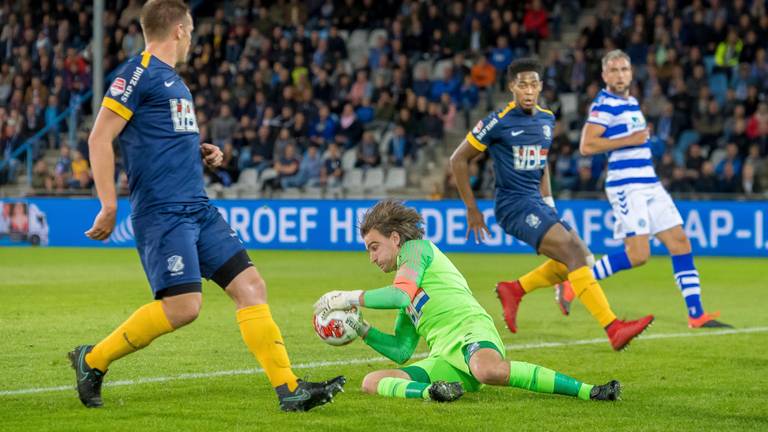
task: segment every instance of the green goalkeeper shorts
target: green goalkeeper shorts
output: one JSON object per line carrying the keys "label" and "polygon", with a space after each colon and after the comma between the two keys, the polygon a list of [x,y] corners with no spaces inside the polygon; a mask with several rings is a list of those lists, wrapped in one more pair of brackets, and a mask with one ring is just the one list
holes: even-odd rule
{"label": "green goalkeeper shorts", "polygon": [[469,367],[469,361],[472,355],[480,349],[486,348],[495,349],[504,359],[505,355],[504,346],[491,320],[490,325],[484,320],[477,322],[464,323],[460,328],[443,338],[448,343],[435,343],[428,357],[401,369],[409,375],[413,381],[428,383],[437,381],[460,382],[466,391],[477,391],[483,386],[472,374]]}

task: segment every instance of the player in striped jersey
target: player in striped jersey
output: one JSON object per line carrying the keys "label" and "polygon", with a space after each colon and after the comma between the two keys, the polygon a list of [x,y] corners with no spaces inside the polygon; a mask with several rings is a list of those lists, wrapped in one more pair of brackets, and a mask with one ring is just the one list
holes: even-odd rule
{"label": "player in striped jersey", "polygon": [[[670,196],[659,181],[654,170],[645,119],[637,100],[628,94],[633,75],[629,57],[619,49],[606,54],[602,60],[602,77],[606,84],[606,89],[601,90],[590,107],[589,116],[582,131],[580,146],[581,153],[586,156],[601,153],[608,153],[608,171],[605,184],[607,196],[616,218],[614,238],[624,240],[625,249],[620,252],[603,256],[593,267],[594,278],[601,280],[619,271],[643,265],[650,256],[649,236],[653,235],[663,243],[671,255],[675,279],[687,306],[689,328],[712,327],[729,327],[716,319],[720,313],[705,313],[701,302],[699,274],[695,267],[689,241],[682,227],[683,220]],[[567,284],[556,286],[556,298],[563,312],[568,315],[571,293]]]}

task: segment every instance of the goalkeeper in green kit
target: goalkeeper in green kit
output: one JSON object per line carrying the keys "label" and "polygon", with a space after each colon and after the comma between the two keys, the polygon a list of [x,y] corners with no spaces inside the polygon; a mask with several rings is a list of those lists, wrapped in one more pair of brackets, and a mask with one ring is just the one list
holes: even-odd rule
{"label": "goalkeeper in green kit", "polygon": [[465,391],[478,391],[484,384],[521,388],[537,392],[567,395],[585,400],[618,400],[622,388],[616,380],[603,385],[590,385],[544,367],[528,363],[506,360],[504,346],[491,318],[474,297],[465,279],[446,256],[431,242],[423,239],[422,219],[418,212],[397,201],[386,200],[378,203],[365,214],[360,228],[371,262],[387,273],[396,271],[393,285],[368,291],[333,291],[322,296],[315,304],[315,314],[322,315],[334,310],[347,310],[353,308],[398,309],[394,335],[384,333],[351,314],[347,321],[369,346],[398,364],[404,364],[413,354],[420,337],[425,337],[429,350],[429,357],[398,369],[388,369],[371,372],[363,379],[363,392],[385,396],[449,402],[460,398]]}

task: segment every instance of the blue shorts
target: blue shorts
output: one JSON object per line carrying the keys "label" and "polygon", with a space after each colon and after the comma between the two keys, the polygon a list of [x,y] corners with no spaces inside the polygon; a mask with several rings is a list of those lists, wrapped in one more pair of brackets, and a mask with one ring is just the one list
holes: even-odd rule
{"label": "blue shorts", "polygon": [[537,252],[542,239],[548,230],[557,223],[562,224],[567,231],[572,229],[565,221],[561,220],[556,211],[545,203],[540,196],[497,196],[495,203],[495,214],[497,222],[507,233],[533,247]]}
{"label": "blue shorts", "polygon": [[142,264],[156,299],[188,292],[201,291],[201,277],[215,280],[223,289],[246,267],[251,265],[242,243],[214,206],[209,204],[199,205],[175,205],[132,218],[137,247]]}

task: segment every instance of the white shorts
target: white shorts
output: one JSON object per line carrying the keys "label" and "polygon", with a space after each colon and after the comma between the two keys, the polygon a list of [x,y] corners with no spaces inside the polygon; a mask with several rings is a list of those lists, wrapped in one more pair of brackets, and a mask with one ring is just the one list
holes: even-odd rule
{"label": "white shorts", "polygon": [[671,197],[661,184],[661,182],[654,185],[639,187],[622,187],[606,188],[606,194],[611,205],[616,219],[614,230],[614,239],[622,239],[638,235],[654,235],[658,233],[683,224],[682,218]]}

